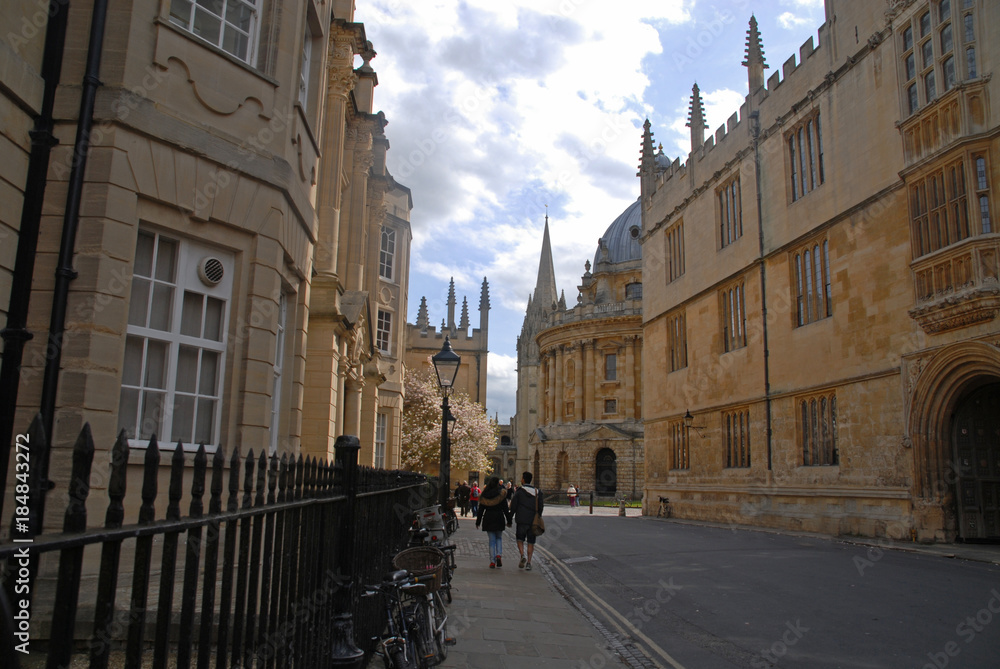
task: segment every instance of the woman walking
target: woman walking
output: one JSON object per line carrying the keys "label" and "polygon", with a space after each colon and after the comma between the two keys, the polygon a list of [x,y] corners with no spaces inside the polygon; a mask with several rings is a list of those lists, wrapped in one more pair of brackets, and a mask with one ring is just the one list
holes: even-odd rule
{"label": "woman walking", "polygon": [[482,529],[487,532],[489,540],[490,568],[502,567],[502,534],[505,527],[510,527],[512,520],[506,489],[502,488],[497,477],[491,477],[486,486],[480,493],[478,510],[476,518],[476,528],[482,525]]}

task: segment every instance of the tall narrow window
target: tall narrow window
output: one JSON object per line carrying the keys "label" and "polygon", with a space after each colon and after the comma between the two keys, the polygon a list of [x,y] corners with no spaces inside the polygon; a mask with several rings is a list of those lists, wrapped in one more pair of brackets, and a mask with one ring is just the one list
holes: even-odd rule
{"label": "tall narrow window", "polygon": [[688,442],[688,428],[684,425],[683,421],[674,421],[669,424],[668,430],[671,448],[671,458],[670,469],[675,470],[686,470],[690,468],[690,462]]}
{"label": "tall narrow window", "polygon": [[181,442],[190,446],[201,443],[214,446],[219,443],[229,306],[232,288],[232,256],[213,248],[140,229],[138,234],[129,309],[119,406],[119,429],[124,429],[134,445],[143,446],[154,433],[162,445]]}
{"label": "tall narrow window", "polygon": [[742,220],[740,182],[739,176],[737,175],[724,183],[716,192],[719,206],[720,248],[724,248],[738,239],[742,236]]}
{"label": "tall narrow window", "polygon": [[617,380],[617,354],[605,354],[605,380],[612,381]]}
{"label": "tall narrow window", "polygon": [[813,190],[823,183],[825,179],[823,163],[823,148],[819,112],[815,111],[796,125],[786,136],[789,153],[789,167],[791,175],[791,200],[795,201]]}
{"label": "tall narrow window", "polygon": [[301,55],[300,71],[299,78],[299,101],[304,110],[308,108],[309,94],[309,87],[311,64],[312,32],[307,25],[303,40]]}
{"label": "tall narrow window", "polygon": [[384,469],[386,466],[386,450],[387,436],[388,416],[384,413],[380,412],[376,414],[376,424],[374,462],[375,468]]}
{"label": "tall narrow window", "polygon": [[670,362],[670,370],[675,371],[687,367],[686,319],[684,312],[667,318],[668,355]]}
{"label": "tall narrow window", "polygon": [[384,353],[391,353],[391,331],[392,313],[384,310],[379,310],[377,318],[376,339],[376,345],[378,349]]}
{"label": "tall narrow window", "polygon": [[799,441],[802,454],[802,461],[804,466],[830,466],[839,464],[837,440],[836,394],[830,393],[812,397],[798,399],[799,431]]}
{"label": "tall narrow window", "polygon": [[832,316],[832,289],[830,283],[829,251],[828,240],[824,240],[811,243],[793,253],[793,262],[797,309],[796,322],[800,326]]}
{"label": "tall narrow window", "polygon": [[217,47],[245,62],[253,64],[258,36],[258,5],[256,0],[170,0],[170,21]]}
{"label": "tall narrow window", "polygon": [[380,276],[387,280],[392,281],[394,274],[394,266],[396,231],[389,227],[383,226],[381,230],[380,262],[379,266]]}
{"label": "tall narrow window", "polygon": [[743,408],[736,410],[728,411],[723,414],[723,435],[726,451],[726,468],[748,468],[751,464],[749,408]]}
{"label": "tall narrow window", "polygon": [[990,214],[988,168],[986,160],[984,156],[974,156],[976,180],[976,196],[978,203],[980,226],[980,230],[982,234],[987,234],[993,232]]}
{"label": "tall narrow window", "polygon": [[722,290],[720,295],[722,319],[722,331],[725,353],[746,346],[744,289],[743,283],[739,282]]}
{"label": "tall narrow window", "polygon": [[277,452],[281,431],[280,424],[282,397],[282,388],[283,368],[285,352],[285,337],[287,318],[287,297],[283,292],[279,298],[277,327],[274,358],[272,393],[272,407],[270,425],[270,444],[269,453],[273,455]]}
{"label": "tall narrow window", "polygon": [[682,221],[672,225],[665,233],[666,280],[668,284],[684,274],[685,268],[683,226]]}

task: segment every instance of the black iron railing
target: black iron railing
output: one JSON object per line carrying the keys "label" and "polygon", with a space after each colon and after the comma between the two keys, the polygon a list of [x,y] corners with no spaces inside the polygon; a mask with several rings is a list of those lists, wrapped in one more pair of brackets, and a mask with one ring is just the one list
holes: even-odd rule
{"label": "black iron railing", "polygon": [[[40,521],[18,524],[25,507],[17,508],[10,541],[0,545],[0,653],[7,667],[40,666],[40,655],[51,669],[89,660],[91,668],[121,667],[299,667],[358,666],[370,639],[382,631],[379,613],[355,596],[358,583],[377,581],[405,540],[409,512],[433,499],[434,492],[424,475],[357,467],[358,440],[350,436],[337,439],[335,460],[233,452],[227,460],[221,448],[209,457],[202,445],[189,463],[180,444],[172,451],[165,515],[156,518],[161,452],[154,437],[145,452],[137,523],[123,525],[129,498],[126,488],[130,449],[123,432],[113,447],[104,527],[88,528],[87,505],[95,447],[87,425],[74,446],[72,474],[62,534],[37,533]],[[28,432],[31,445],[47,447],[39,419]],[[99,568],[83,560],[88,546],[100,551]],[[32,481],[23,488],[41,498],[44,482]],[[58,555],[58,570],[46,558]],[[186,477],[190,483],[186,501],[183,486]]]}

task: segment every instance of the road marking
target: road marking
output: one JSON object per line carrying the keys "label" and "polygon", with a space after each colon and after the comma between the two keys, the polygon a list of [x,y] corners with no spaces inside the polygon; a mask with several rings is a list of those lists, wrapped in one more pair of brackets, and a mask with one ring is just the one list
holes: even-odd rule
{"label": "road marking", "polygon": [[587,555],[589,556],[584,556],[572,558],[567,558],[562,560],[563,563],[568,564],[573,564],[581,562],[596,561],[597,559],[596,557]]}
{"label": "road marking", "polygon": [[536,546],[535,550],[540,550],[548,558],[550,563],[568,580],[572,580],[575,588],[582,598],[587,600],[596,612],[600,613],[623,634],[640,638],[650,650],[652,650],[675,669],[685,669],[682,665],[607,602],[595,593],[585,584],[549,550],[541,546]]}

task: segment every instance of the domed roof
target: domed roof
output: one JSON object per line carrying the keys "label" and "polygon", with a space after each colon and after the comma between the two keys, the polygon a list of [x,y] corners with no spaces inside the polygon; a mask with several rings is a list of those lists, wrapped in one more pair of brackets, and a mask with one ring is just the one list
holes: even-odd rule
{"label": "domed roof", "polygon": [[594,266],[603,261],[615,264],[641,259],[641,248],[639,242],[642,227],[641,214],[641,202],[638,198],[634,203],[624,210],[607,229],[601,239],[595,257]]}

